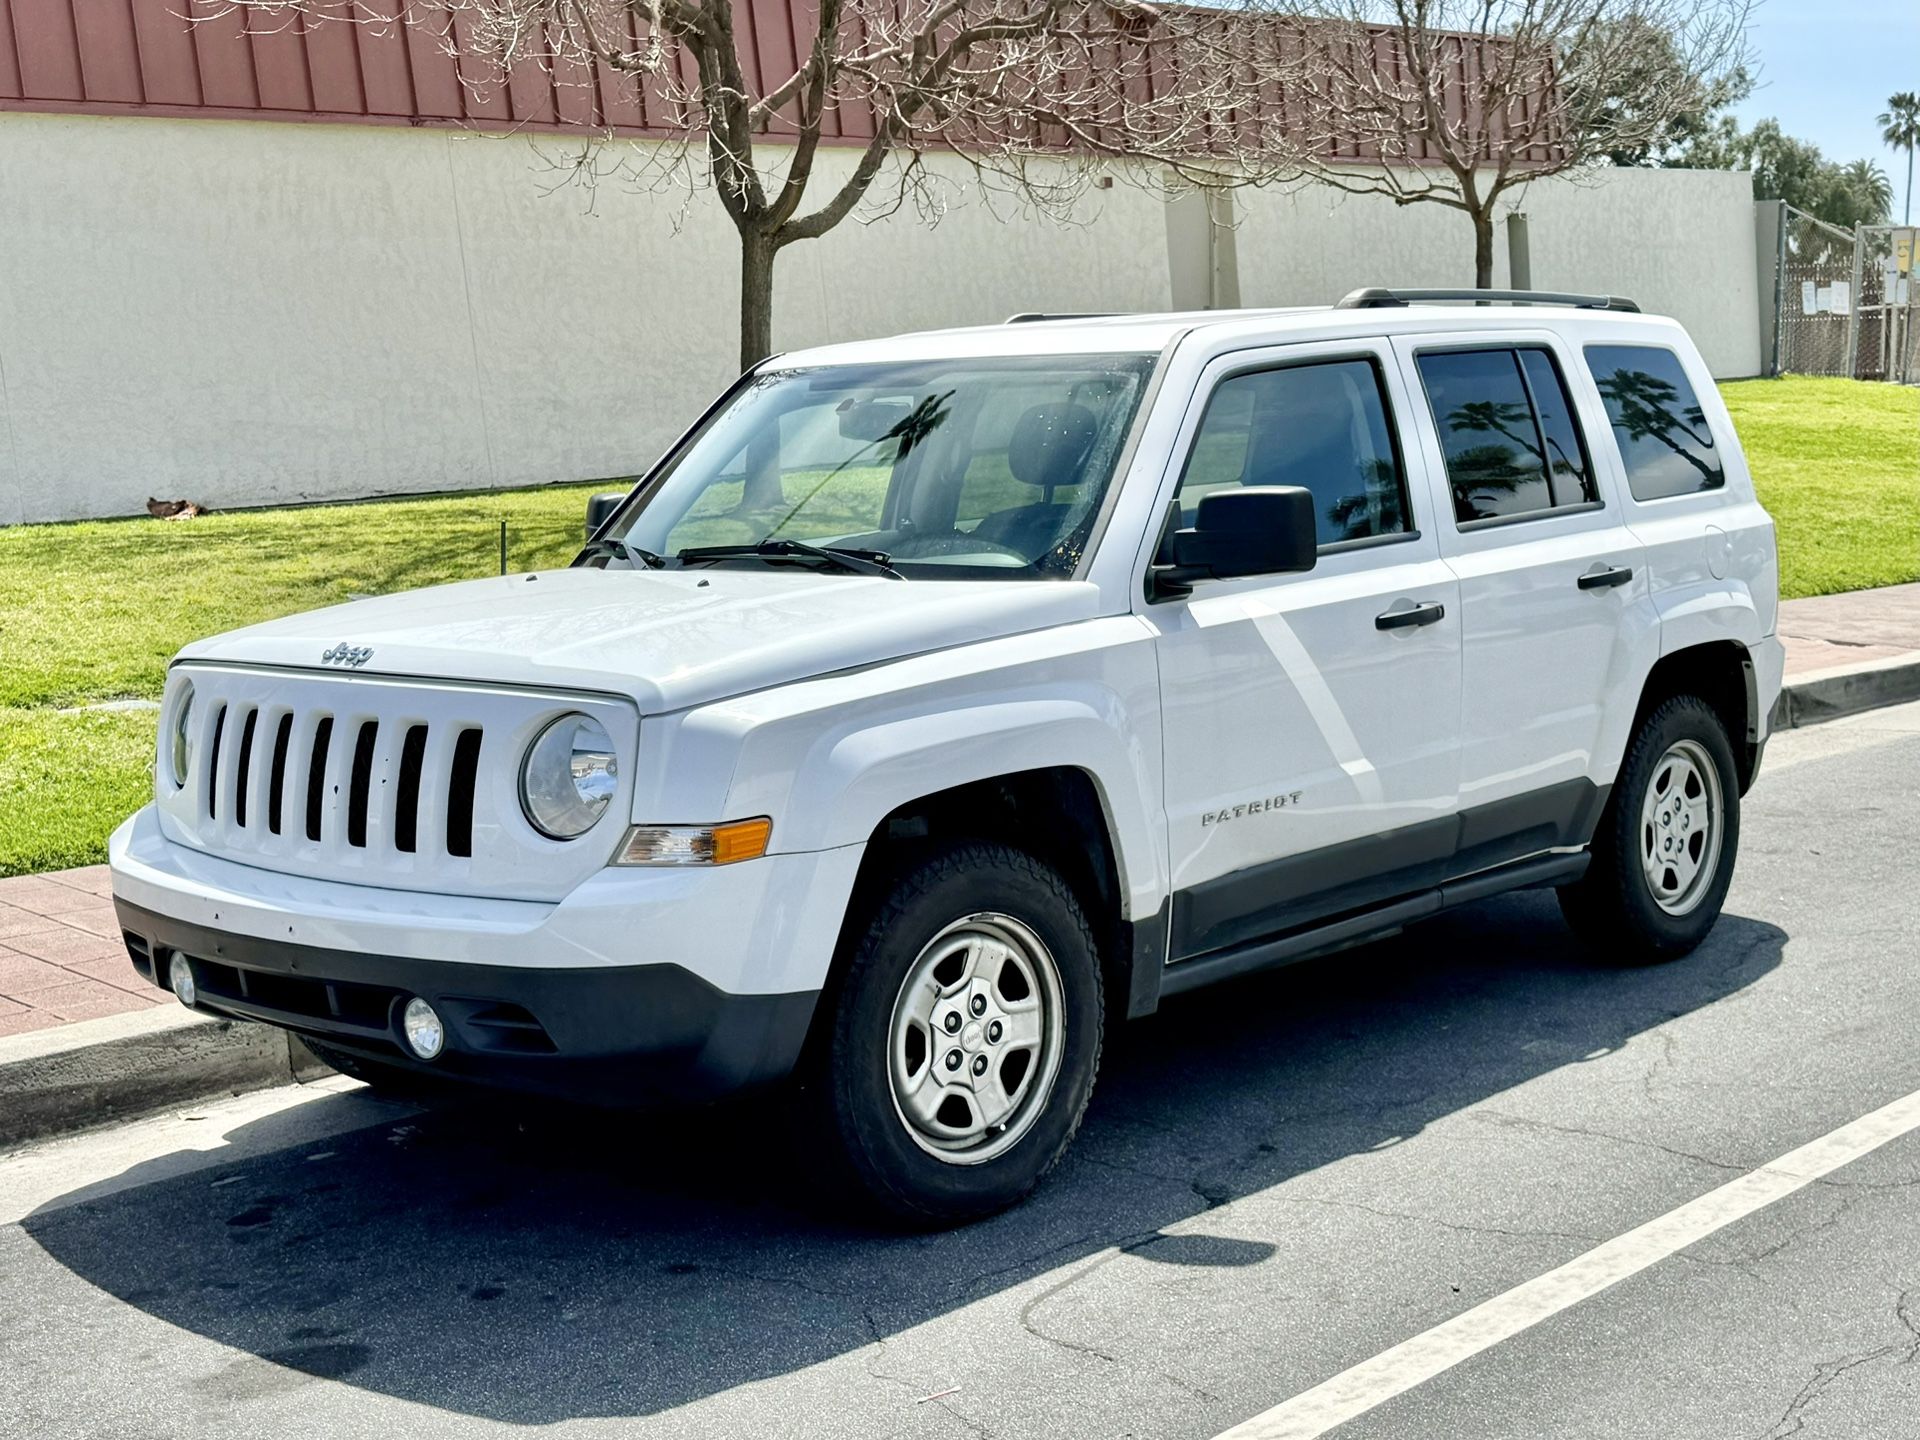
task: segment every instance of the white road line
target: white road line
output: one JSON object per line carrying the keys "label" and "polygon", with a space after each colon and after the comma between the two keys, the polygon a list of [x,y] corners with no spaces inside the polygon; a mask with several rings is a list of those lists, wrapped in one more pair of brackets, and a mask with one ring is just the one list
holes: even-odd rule
{"label": "white road line", "polygon": [[1920,1090],[1848,1124],[1580,1256],[1357,1365],[1223,1433],[1217,1440],[1309,1440],[1353,1419],[1483,1351],[1588,1298],[1920,1127]]}

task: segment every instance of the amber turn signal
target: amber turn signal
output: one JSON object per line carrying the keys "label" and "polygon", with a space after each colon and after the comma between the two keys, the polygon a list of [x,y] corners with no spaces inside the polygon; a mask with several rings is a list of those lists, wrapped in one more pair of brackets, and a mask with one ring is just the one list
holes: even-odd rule
{"label": "amber turn signal", "polygon": [[629,829],[612,863],[623,866],[655,866],[720,865],[758,858],[766,853],[770,842],[771,820],[765,816],[710,826],[635,826]]}

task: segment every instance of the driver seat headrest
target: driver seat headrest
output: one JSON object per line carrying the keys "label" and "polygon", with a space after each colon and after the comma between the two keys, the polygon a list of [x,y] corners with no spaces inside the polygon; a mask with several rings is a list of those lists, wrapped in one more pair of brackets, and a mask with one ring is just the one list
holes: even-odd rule
{"label": "driver seat headrest", "polygon": [[1098,422],[1093,410],[1072,402],[1035,405],[1022,414],[1012,431],[1007,450],[1008,468],[1016,480],[1042,489],[1049,501],[1056,486],[1077,484],[1082,478],[1081,471],[1097,435]]}

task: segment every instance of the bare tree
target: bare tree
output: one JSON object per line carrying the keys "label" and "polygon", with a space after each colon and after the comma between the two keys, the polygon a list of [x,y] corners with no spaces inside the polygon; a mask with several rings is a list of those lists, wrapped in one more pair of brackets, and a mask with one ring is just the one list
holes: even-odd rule
{"label": "bare tree", "polygon": [[[740,251],[740,359],[745,368],[771,352],[775,258],[789,245],[823,236],[851,216],[886,216],[912,203],[930,221],[949,200],[924,163],[934,150],[961,156],[979,187],[1060,219],[1073,213],[1083,191],[1118,161],[1132,179],[1155,183],[1244,183],[1259,178],[1279,148],[1263,143],[1249,75],[1222,47],[1235,22],[1219,12],[1158,9],[1146,0],[819,0],[779,10],[811,33],[795,35],[796,67],[770,75],[751,35],[751,0],[200,0],[201,18],[243,12],[251,27],[330,21],[414,25],[437,37],[471,87],[499,86],[532,72],[555,84],[626,86],[645,93],[650,122],[665,138],[632,142],[618,155],[609,133],[571,147],[565,169],[591,185],[610,175],[666,188],[687,180],[712,192],[738,232]],[[839,145],[855,134],[852,164],[823,163],[822,144]]]}
{"label": "bare tree", "polygon": [[1533,179],[1605,164],[1610,156],[1654,148],[1738,81],[1749,54],[1744,32],[1750,0],[1264,0],[1276,6],[1273,24],[1244,31],[1255,47],[1251,67],[1280,91],[1290,123],[1261,131],[1284,147],[1287,165],[1349,193],[1383,196],[1397,204],[1436,203],[1463,211],[1473,225],[1476,285],[1489,289],[1494,274],[1494,214],[1503,194]]}

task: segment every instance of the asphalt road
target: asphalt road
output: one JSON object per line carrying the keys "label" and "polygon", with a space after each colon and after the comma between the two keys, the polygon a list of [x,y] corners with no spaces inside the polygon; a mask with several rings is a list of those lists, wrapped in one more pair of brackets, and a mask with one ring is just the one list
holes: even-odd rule
{"label": "asphalt road", "polygon": [[[340,1083],[245,1098],[0,1157],[0,1436],[469,1436],[534,1425],[627,1436],[1213,1436],[1480,1306],[1509,1316],[1536,1280],[1701,1197],[1779,1178],[1756,1168],[1920,1089],[1920,705],[1779,737],[1747,806],[1742,859],[1726,916],[1707,946],[1680,964],[1644,970],[1599,969],[1573,947],[1548,896],[1480,904],[1383,943],[1172,1002],[1111,1057],[1079,1144],[1047,1187],[1019,1211],[951,1235],[865,1234],[821,1210],[803,1151],[753,1112],[646,1123],[486,1105],[415,1113]],[[1910,1130],[1667,1254],[1503,1337],[1486,1329],[1421,1383],[1363,1391],[1340,1437],[1914,1436],[1920,1426],[1920,1130]]]}

